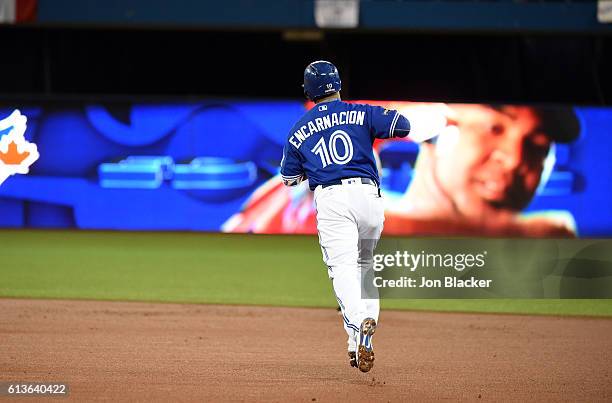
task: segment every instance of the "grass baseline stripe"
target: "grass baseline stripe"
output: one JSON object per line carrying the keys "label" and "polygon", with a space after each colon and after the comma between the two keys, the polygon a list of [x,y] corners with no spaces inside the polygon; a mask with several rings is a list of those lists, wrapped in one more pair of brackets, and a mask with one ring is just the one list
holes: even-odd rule
{"label": "grass baseline stripe", "polygon": [[[71,231],[61,230],[0,230],[0,297],[109,300],[312,307],[335,307],[337,303],[322,260],[316,236],[276,236],[190,233]],[[612,316],[612,300],[398,300],[382,300],[382,309],[399,309],[456,312],[481,312],[561,315]]]}

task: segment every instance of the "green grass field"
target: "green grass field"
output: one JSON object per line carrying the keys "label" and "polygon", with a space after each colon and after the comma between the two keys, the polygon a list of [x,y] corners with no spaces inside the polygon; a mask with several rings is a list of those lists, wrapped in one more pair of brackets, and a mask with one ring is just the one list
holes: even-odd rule
{"label": "green grass field", "polygon": [[[151,233],[2,230],[0,234],[0,297],[84,299],[233,304],[249,304],[283,306],[334,307],[335,301],[325,267],[322,262],[316,236],[278,236],[181,233]],[[612,316],[612,300],[384,300],[382,308],[420,310]]]}

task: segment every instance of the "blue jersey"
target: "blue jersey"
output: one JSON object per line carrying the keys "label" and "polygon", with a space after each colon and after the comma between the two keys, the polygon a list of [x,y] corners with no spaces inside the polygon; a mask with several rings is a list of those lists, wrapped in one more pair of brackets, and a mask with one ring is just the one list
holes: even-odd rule
{"label": "blue jersey", "polygon": [[281,166],[281,174],[286,184],[298,183],[304,176],[308,178],[311,191],[318,185],[337,183],[340,179],[356,177],[370,178],[379,185],[379,177],[372,146],[375,138],[391,138],[400,115],[397,111],[364,104],[350,104],[338,100],[317,104],[296,123],[291,130],[284,148]]}

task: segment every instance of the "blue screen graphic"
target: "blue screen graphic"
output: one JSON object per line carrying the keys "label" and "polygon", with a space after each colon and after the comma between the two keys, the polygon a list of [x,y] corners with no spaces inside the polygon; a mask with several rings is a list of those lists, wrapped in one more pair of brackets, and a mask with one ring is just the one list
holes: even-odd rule
{"label": "blue screen graphic", "polygon": [[[267,183],[277,176],[283,145],[290,128],[306,110],[304,103],[297,101],[204,101],[178,104],[76,104],[49,103],[37,105],[4,104],[0,111],[1,119],[18,107],[28,118],[26,139],[37,144],[40,156],[27,175],[13,175],[0,186],[0,227],[23,228],[72,228],[85,229],[222,231],[225,223],[242,210],[256,192],[263,192]],[[609,236],[612,232],[612,157],[612,109],[576,106],[575,111],[581,123],[581,136],[576,142],[555,146],[556,162],[553,170],[526,211],[565,210],[572,213],[581,237]],[[383,168],[382,190],[390,194],[403,192],[409,186],[411,170],[418,153],[418,145],[408,142],[395,142],[379,147]]]}

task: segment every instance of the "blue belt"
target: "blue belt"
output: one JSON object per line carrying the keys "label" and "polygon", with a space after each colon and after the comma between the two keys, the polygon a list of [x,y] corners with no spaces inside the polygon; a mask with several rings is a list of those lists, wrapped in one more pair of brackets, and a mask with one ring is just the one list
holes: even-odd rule
{"label": "blue belt", "polygon": [[[351,178],[344,178],[336,181],[331,182],[321,185],[322,189],[330,186],[338,185],[342,185],[343,184],[342,180],[345,179],[353,179]],[[372,185],[377,186],[376,182],[372,180],[369,178],[365,178],[361,177],[363,178],[355,178],[356,181],[360,180],[362,185],[363,184],[368,184]]]}

